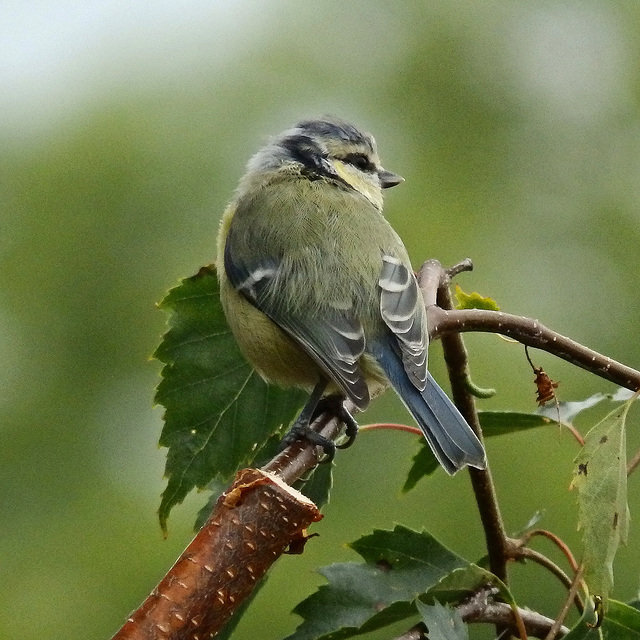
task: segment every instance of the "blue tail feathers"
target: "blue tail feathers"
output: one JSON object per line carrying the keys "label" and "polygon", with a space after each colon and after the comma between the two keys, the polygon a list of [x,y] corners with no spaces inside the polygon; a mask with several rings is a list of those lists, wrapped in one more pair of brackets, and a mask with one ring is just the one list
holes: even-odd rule
{"label": "blue tail feathers", "polygon": [[456,407],[429,373],[423,393],[417,392],[423,401],[416,407],[405,400],[405,403],[421,428],[433,448],[432,440],[436,440],[453,469],[449,468],[438,455],[434,448],[434,452],[443,466],[449,473],[453,473],[466,465],[484,469],[486,465],[485,451],[478,438],[467,423]]}
{"label": "blue tail feathers", "polygon": [[371,346],[370,351],[382,368],[396,391],[420,427],[434,454],[445,470],[451,474],[467,465],[479,468],[485,468],[486,462],[484,447],[458,410],[429,373],[424,391],[418,390],[408,378],[398,354],[383,340]]}

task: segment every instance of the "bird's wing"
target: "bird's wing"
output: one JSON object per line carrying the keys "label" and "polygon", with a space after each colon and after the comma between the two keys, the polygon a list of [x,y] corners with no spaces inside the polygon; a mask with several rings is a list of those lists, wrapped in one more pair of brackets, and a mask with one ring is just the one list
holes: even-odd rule
{"label": "bird's wing", "polygon": [[303,315],[291,305],[286,305],[286,297],[278,294],[278,290],[287,290],[287,274],[278,258],[267,258],[247,261],[239,258],[234,252],[233,226],[226,240],[224,255],[224,266],[227,277],[237,291],[274,322],[305,350],[354,403],[360,410],[367,407],[370,399],[368,387],[357,361],[365,350],[365,340],[363,328],[359,320],[348,309],[323,305],[322,310],[311,315]]}
{"label": "bird's wing", "polygon": [[411,270],[396,257],[383,255],[383,265],[379,281],[381,291],[380,300],[380,309],[383,320],[392,332],[400,351],[404,368],[413,385],[420,391],[425,389],[427,378],[427,354],[428,338],[426,316],[423,300],[415,277]]}

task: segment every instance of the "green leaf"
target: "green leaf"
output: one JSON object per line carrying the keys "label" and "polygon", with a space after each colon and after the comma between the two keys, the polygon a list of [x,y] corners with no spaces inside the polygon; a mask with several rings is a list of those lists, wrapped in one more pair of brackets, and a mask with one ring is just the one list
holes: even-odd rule
{"label": "green leaf", "polygon": [[444,606],[436,601],[433,605],[428,605],[423,603],[418,600],[416,604],[423,621],[427,627],[429,640],[468,640],[468,630],[459,613],[455,610]]}
{"label": "green leaf", "polygon": [[428,533],[414,531],[399,525],[393,531],[377,530],[349,545],[364,559],[365,564],[349,563],[333,564],[319,571],[329,582],[298,605],[293,612],[303,617],[303,621],[289,640],[315,640],[329,637],[333,640],[348,638],[368,632],[415,615],[417,598],[446,601],[466,595],[483,585],[497,580],[488,572],[469,563],[446,548]]}
{"label": "green leaf", "polygon": [[424,591],[424,583],[434,584],[450,572],[461,567],[466,567],[469,563],[445,547],[427,532],[418,532],[397,524],[393,530],[376,530],[371,534],[362,537],[348,545],[355,551],[369,564],[384,568],[394,582],[399,577],[408,592],[420,593]]}
{"label": "green leaf", "polygon": [[[551,419],[535,413],[529,413],[502,411],[487,411],[478,413],[484,437],[491,437],[526,430],[551,424]],[[434,472],[439,466],[426,441],[421,438],[419,452],[413,457],[413,462],[402,490],[405,493],[414,488],[418,481]]]}
{"label": "green leaf", "polygon": [[456,284],[455,295],[457,302],[456,309],[480,309],[494,311],[498,311],[501,309],[494,300],[488,297],[484,297],[475,292],[468,294],[463,291],[460,286]]}
{"label": "green leaf", "polygon": [[159,443],[169,448],[165,472],[168,481],[159,510],[160,523],[164,530],[170,510],[195,487],[204,488],[212,480],[227,482],[238,469],[252,463],[267,440],[292,420],[304,399],[304,393],[298,390],[284,391],[268,385],[257,375],[243,357],[228,327],[220,301],[218,281],[214,266],[202,268],[198,274],[183,281],[169,292],[159,306],[169,312],[169,329],[153,356],[164,363],[155,401],[165,407],[164,426]]}
{"label": "green leaf", "polygon": [[565,636],[565,640],[598,640],[602,637],[606,640],[640,640],[640,611],[619,601],[609,599],[607,611],[600,629],[595,629],[587,625],[594,623],[593,609],[587,610],[574,629]]}
{"label": "green leaf", "polygon": [[605,604],[613,584],[613,561],[620,542],[626,543],[629,524],[629,511],[627,503],[626,442],[625,422],[632,400],[618,407],[590,430],[585,438],[585,444],[575,460],[574,476],[570,487],[577,487],[579,509],[578,528],[583,530],[584,557],[584,579],[592,594],[601,596]]}

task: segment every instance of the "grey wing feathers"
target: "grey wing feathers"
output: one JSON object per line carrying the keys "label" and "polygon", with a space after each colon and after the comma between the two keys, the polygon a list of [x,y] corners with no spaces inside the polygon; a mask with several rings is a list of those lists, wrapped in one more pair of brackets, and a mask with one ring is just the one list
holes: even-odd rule
{"label": "grey wing feathers", "polygon": [[275,284],[282,285],[281,265],[274,259],[264,259],[261,264],[248,265],[234,256],[231,233],[225,247],[224,262],[225,272],[235,289],[279,326],[309,354],[354,403],[360,409],[366,408],[370,400],[368,387],[357,361],[365,350],[365,339],[362,324],[346,309],[329,307],[310,317],[302,317],[293,310],[284,308],[279,298],[273,294]]}
{"label": "grey wing feathers", "polygon": [[359,321],[349,317],[344,310],[329,310],[323,315],[300,320],[293,315],[272,314],[267,310],[261,309],[270,317],[305,349],[322,367],[359,409],[363,410],[368,406],[370,399],[368,388],[358,362],[365,350],[365,341],[363,329]]}
{"label": "grey wing feathers", "polygon": [[414,275],[400,260],[392,256],[384,255],[383,266],[379,281],[381,290],[380,309],[383,320],[393,333],[401,352],[403,366],[412,383],[421,391],[425,388],[427,377],[427,354],[428,338],[424,303]]}

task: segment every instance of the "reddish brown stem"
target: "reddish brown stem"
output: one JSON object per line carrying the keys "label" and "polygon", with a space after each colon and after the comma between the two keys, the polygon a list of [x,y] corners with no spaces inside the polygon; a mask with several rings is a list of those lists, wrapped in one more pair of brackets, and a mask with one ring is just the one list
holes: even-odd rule
{"label": "reddish brown stem", "polygon": [[571,586],[561,609],[552,626],[544,640],[554,640],[565,620],[571,606],[572,602],[577,596],[577,592],[581,582],[582,576],[582,568],[579,568],[574,577]]}
{"label": "reddish brown stem", "polygon": [[526,545],[533,537],[538,536],[546,537],[554,543],[567,559],[573,571],[577,573],[579,566],[574,557],[571,551],[564,541],[556,535],[547,530],[539,529],[535,529],[528,532],[518,541],[520,545]]}
{"label": "reddish brown stem", "polygon": [[584,446],[585,442],[582,436],[572,424],[559,422],[560,426],[567,428],[573,437],[578,443],[580,446]]}
{"label": "reddish brown stem", "polygon": [[408,425],[393,423],[374,423],[366,425],[361,425],[359,429],[361,431],[367,431],[381,429],[395,430],[402,431],[421,436],[423,432],[417,427],[413,427]]}
{"label": "reddish brown stem", "polygon": [[640,464],[640,450],[638,450],[634,456],[629,462],[627,466],[627,475],[630,475]]}

